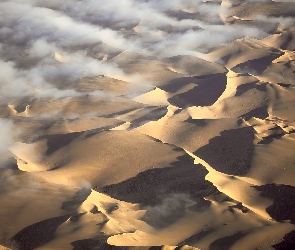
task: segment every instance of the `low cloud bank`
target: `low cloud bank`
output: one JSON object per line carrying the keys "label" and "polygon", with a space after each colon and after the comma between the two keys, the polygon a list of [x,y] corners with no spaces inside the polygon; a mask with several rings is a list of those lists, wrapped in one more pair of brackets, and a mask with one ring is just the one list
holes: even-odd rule
{"label": "low cloud bank", "polygon": [[[201,53],[205,53],[213,47],[244,37],[261,38],[268,36],[268,29],[259,27],[258,22],[267,22],[272,24],[269,29],[276,27],[283,29],[288,29],[294,25],[294,18],[255,16],[253,21],[228,23],[226,19],[231,18],[229,10],[233,4],[239,4],[239,1],[163,0],[133,0],[111,1],[94,0],[76,1],[70,0],[60,1],[54,0],[49,2],[38,0],[3,0],[0,4],[0,105],[4,106],[26,97],[41,98],[52,98],[75,97],[85,94],[75,90],[73,86],[81,79],[88,77],[94,77],[103,75],[130,82],[133,87],[129,89],[131,96],[133,91],[138,91],[143,86],[154,84],[150,82],[144,82],[139,74],[128,74],[118,65],[108,59],[126,51],[133,53],[139,53],[150,58],[159,59],[181,55],[188,55],[197,56]],[[111,97],[107,93],[93,92],[103,96]]]}

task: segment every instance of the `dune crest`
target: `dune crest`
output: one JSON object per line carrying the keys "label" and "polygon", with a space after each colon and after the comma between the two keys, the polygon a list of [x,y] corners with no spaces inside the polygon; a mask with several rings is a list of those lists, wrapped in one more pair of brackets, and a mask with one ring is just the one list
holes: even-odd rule
{"label": "dune crest", "polygon": [[0,249],[25,250],[67,249],[80,250],[108,249],[129,250],[212,250],[293,249],[295,244],[295,167],[295,5],[293,1],[273,0],[258,1],[246,0],[175,1],[141,0],[92,0],[68,1],[0,1]]}

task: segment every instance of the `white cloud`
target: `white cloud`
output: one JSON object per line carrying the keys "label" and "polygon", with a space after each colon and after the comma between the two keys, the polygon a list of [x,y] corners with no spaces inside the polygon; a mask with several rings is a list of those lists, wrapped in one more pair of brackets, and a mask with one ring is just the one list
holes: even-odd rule
{"label": "white cloud", "polygon": [[3,105],[27,96],[39,98],[55,98],[72,97],[82,95],[70,87],[82,78],[103,75],[131,82],[129,92],[132,97],[132,92],[147,88],[154,83],[144,82],[139,74],[127,74],[117,65],[108,61],[102,61],[102,56],[110,54],[115,55],[126,50],[130,52],[140,53],[155,59],[180,55],[197,55],[223,43],[227,43],[239,38],[248,37],[261,38],[267,36],[267,29],[262,30],[256,22],[269,22],[286,29],[294,25],[294,18],[255,16],[255,22],[245,22],[240,26],[238,22],[233,24],[223,23],[221,16],[227,13],[229,6],[221,4],[221,0],[204,1],[200,0],[124,0],[118,1],[88,0],[80,1],[68,0],[62,1],[54,0],[50,1],[34,0],[2,0],[0,4],[0,66],[1,82],[0,103]]}
{"label": "white cloud", "polygon": [[0,128],[1,126],[0,133],[0,142],[1,140],[0,147],[0,153],[5,153],[11,145],[12,145],[14,141],[13,136],[13,123],[10,121],[6,119],[0,118]]}
{"label": "white cloud", "polygon": [[0,169],[4,167],[8,159],[12,156],[9,151],[9,147],[13,145],[15,141],[14,142],[14,137],[16,133],[16,131],[14,131],[13,124],[10,120],[6,119],[0,118]]}

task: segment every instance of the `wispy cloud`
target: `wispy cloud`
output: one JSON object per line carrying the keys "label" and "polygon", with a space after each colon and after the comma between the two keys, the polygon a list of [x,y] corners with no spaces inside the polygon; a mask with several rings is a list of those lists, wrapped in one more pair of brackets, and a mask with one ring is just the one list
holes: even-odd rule
{"label": "wispy cloud", "polygon": [[259,16],[253,17],[254,21],[227,23],[224,18],[229,14],[230,5],[239,1],[226,1],[214,0],[208,1],[194,0],[160,0],[133,0],[111,1],[94,0],[76,1],[70,0],[60,1],[54,0],[49,2],[38,0],[3,0],[0,4],[0,68],[1,76],[0,89],[0,101],[2,105],[12,102],[19,98],[30,96],[37,98],[52,98],[75,97],[83,94],[74,89],[75,82],[86,77],[94,77],[103,75],[131,82],[133,87],[129,89],[131,93],[140,89],[145,85],[154,83],[144,81],[140,75],[136,73],[130,75],[113,62],[108,59],[124,51],[139,53],[150,58],[159,59],[180,55],[188,55],[197,56],[215,46],[232,41],[239,38],[252,37],[260,39],[268,35],[268,29],[256,23],[272,23],[271,29],[277,26],[286,29],[294,25],[294,18],[270,17]]}

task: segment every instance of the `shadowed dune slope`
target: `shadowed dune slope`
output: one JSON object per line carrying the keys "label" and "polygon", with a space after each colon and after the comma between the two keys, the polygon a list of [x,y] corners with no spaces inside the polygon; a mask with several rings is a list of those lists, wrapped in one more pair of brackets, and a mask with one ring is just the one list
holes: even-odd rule
{"label": "shadowed dune slope", "polygon": [[218,250],[295,249],[295,54],[295,1],[273,0],[254,1],[250,0],[171,1],[145,0],[24,1],[2,0],[0,7],[0,249],[25,250],[112,250]]}

